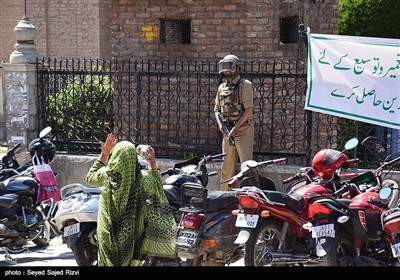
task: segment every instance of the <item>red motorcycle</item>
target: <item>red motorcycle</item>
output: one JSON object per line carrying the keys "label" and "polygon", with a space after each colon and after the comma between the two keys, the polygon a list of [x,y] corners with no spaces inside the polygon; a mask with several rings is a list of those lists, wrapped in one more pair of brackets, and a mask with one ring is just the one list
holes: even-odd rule
{"label": "red motorcycle", "polygon": [[[317,256],[327,261],[330,265],[339,266],[380,265],[395,265],[398,261],[390,256],[390,249],[389,245],[394,243],[400,230],[400,221],[395,219],[395,215],[389,215],[383,216],[387,209],[392,209],[398,203],[399,195],[399,186],[394,180],[382,178],[382,171],[390,167],[400,160],[400,157],[388,162],[384,162],[375,172],[368,171],[347,182],[343,182],[343,187],[337,192],[339,196],[344,193],[349,194],[351,199],[338,199],[322,197],[316,199],[310,204],[308,211],[311,222],[303,226],[311,231],[316,242],[315,249]],[[387,225],[384,232],[382,225],[381,216]]]}
{"label": "red motorcycle", "polygon": [[[308,206],[315,196],[335,197],[338,176],[335,172],[349,159],[343,152],[325,148],[314,156],[312,164],[312,170],[315,175],[310,183],[297,186],[286,193],[262,190],[254,186],[241,188],[236,191],[239,197],[240,209],[234,212],[237,217],[236,226],[240,228],[239,236],[234,242],[238,244],[245,244],[245,250],[244,261],[246,266],[287,265],[294,264],[317,263],[321,261],[314,252],[315,245],[308,230],[302,227],[309,221]],[[345,151],[353,149],[358,145],[358,140],[354,138],[348,141],[345,146]],[[238,181],[235,175],[229,184],[233,188]]]}
{"label": "red motorcycle", "polygon": [[382,227],[383,227],[386,237],[386,241],[389,245],[392,253],[392,257],[397,258],[397,265],[400,265],[400,204],[399,202],[396,208],[389,209],[383,212],[381,216]]}

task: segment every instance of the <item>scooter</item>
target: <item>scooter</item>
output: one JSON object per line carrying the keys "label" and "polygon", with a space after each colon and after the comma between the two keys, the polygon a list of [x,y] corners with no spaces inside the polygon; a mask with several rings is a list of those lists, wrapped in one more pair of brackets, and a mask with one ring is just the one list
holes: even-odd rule
{"label": "scooter", "polygon": [[78,183],[74,183],[61,187],[60,192],[61,199],[57,206],[57,210],[52,220],[52,224],[56,226],[63,240],[72,251],[78,266],[93,266],[97,265],[97,248],[96,233],[98,210],[100,192],[100,188],[91,187]]}

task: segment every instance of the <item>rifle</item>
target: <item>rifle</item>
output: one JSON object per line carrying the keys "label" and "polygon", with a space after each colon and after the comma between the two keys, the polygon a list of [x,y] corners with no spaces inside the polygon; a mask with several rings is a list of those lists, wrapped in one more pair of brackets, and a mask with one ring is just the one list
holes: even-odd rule
{"label": "rifle", "polygon": [[[223,129],[226,136],[229,135],[230,130],[226,119],[224,118],[220,112],[218,112],[218,118],[221,123]],[[234,147],[235,145],[235,143],[233,137],[229,137],[229,145]]]}

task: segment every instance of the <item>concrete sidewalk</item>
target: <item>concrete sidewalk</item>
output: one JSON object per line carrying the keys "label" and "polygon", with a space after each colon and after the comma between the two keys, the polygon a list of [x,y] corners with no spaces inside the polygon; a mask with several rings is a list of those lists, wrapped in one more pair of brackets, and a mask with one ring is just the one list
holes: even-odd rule
{"label": "concrete sidewalk", "polygon": [[30,242],[27,246],[27,251],[23,253],[10,255],[14,260],[14,262],[10,262],[6,260],[4,250],[1,251],[0,256],[0,266],[12,267],[27,266],[44,266],[48,267],[71,266],[78,266],[74,258],[72,251],[66,245],[62,243],[61,236],[52,240],[47,248],[41,248],[37,247],[34,243]]}

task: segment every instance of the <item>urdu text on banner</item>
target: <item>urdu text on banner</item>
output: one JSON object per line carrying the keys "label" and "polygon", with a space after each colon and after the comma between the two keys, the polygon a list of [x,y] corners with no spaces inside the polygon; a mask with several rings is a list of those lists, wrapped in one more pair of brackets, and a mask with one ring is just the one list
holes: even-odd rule
{"label": "urdu text on banner", "polygon": [[400,129],[400,39],[391,39],[334,35],[308,34],[308,69],[307,92],[305,109],[391,128]]}

